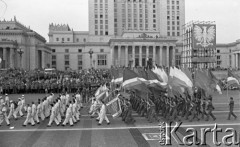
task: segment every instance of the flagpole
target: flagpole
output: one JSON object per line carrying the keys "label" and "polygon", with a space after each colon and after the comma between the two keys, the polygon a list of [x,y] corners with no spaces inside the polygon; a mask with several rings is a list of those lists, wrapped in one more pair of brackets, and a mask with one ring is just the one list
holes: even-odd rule
{"label": "flagpole", "polygon": [[227,99],[228,97],[228,81],[227,83]]}

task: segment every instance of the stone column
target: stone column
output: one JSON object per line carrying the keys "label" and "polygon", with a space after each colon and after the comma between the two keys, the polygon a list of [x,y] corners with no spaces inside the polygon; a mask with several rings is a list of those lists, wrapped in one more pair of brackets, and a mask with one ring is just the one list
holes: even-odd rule
{"label": "stone column", "polygon": [[125,46],[125,67],[129,66],[128,65],[128,46]]}
{"label": "stone column", "polygon": [[42,68],[45,68],[45,53],[42,49],[41,53],[42,55],[41,63],[42,61]]}
{"label": "stone column", "polygon": [[173,48],[172,55],[172,66],[175,66],[176,61],[175,56],[176,58],[175,51],[175,47],[177,46],[173,46],[172,50]]}
{"label": "stone column", "polygon": [[112,61],[112,66],[115,66],[114,57],[114,52],[115,46],[110,46],[111,51],[110,49],[111,53],[111,60],[109,61]]}
{"label": "stone column", "polygon": [[166,49],[166,60],[167,58],[166,66],[169,67],[169,46],[167,44]]}
{"label": "stone column", "polygon": [[152,61],[153,65],[154,67],[156,63],[156,46],[153,46],[153,63]]}
{"label": "stone column", "polygon": [[146,46],[146,64],[147,66],[147,62],[149,59],[149,46]]}
{"label": "stone column", "polygon": [[238,66],[238,54],[236,52],[235,57],[235,67],[237,70]]}
{"label": "stone column", "polygon": [[134,68],[135,66],[135,46],[132,46],[132,54],[133,64],[132,62]]}
{"label": "stone column", "polygon": [[14,49],[12,48],[10,48],[10,64],[9,62],[10,68],[13,68],[14,66],[14,57],[13,59],[14,53]]}
{"label": "stone column", "polygon": [[142,46],[139,46],[139,66],[142,67]]}
{"label": "stone column", "polygon": [[3,68],[6,68],[7,66],[7,49],[5,48],[3,48],[3,59],[4,61]]}
{"label": "stone column", "polygon": [[118,64],[120,67],[121,63],[121,46],[119,44],[118,49]]}
{"label": "stone column", "polygon": [[160,48],[159,53],[159,65],[162,66],[163,66],[163,56],[162,58],[163,50],[163,46],[159,46],[159,50]]}

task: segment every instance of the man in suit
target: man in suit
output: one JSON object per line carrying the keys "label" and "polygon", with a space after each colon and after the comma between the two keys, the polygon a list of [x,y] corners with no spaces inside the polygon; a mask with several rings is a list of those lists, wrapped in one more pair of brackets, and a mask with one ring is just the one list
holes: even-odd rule
{"label": "man in suit", "polygon": [[212,113],[213,110],[215,109],[212,103],[212,99],[209,99],[207,107],[208,112],[207,115],[206,121],[210,120],[209,119],[209,116],[211,116],[215,122],[216,118]]}

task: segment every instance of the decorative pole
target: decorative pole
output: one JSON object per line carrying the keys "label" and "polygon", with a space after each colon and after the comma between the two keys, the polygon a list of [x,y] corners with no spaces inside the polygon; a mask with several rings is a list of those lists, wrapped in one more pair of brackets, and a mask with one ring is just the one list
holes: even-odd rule
{"label": "decorative pole", "polygon": [[22,54],[24,53],[21,48],[18,48],[17,51],[20,56],[20,69],[22,69]]}
{"label": "decorative pole", "polygon": [[91,48],[89,52],[90,56],[91,67],[92,69],[92,54],[94,53]]}

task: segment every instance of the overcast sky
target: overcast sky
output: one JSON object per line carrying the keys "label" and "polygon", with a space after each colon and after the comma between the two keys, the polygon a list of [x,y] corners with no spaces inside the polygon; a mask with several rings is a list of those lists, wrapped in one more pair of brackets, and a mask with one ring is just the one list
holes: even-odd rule
{"label": "overcast sky", "polygon": [[[63,24],[69,24],[70,27],[77,31],[88,31],[88,0],[0,0],[0,20],[4,19],[9,20],[15,16],[16,16],[19,21],[45,37],[48,41],[48,27],[50,23]],[[193,20],[210,21],[216,21],[217,29],[217,43],[228,43],[233,42],[240,38],[240,0],[185,0],[186,6],[186,23]]]}

